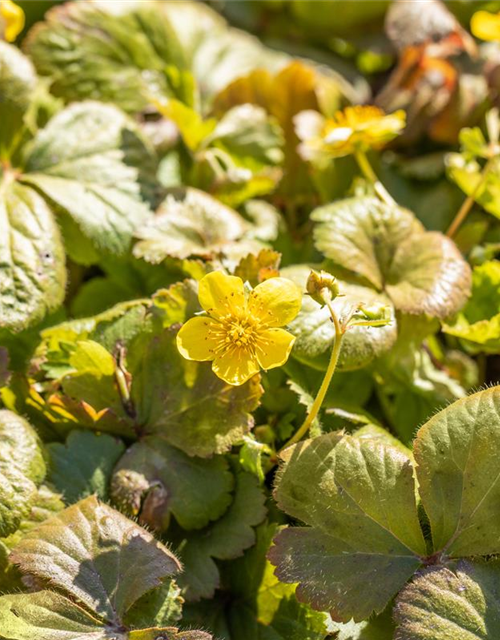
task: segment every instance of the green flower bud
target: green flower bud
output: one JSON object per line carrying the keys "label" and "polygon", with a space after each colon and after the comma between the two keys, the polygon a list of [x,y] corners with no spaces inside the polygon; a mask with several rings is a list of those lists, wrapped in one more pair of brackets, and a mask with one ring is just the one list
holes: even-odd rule
{"label": "green flower bud", "polygon": [[306,289],[311,298],[323,306],[326,305],[325,298],[330,301],[334,300],[340,293],[338,282],[334,276],[322,270],[318,272],[312,269],[307,281]]}

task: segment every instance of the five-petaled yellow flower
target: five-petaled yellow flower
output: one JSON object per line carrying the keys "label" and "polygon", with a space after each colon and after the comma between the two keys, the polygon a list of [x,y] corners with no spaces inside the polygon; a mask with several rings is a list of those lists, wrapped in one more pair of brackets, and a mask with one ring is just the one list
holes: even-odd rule
{"label": "five-petaled yellow flower", "polygon": [[283,365],[289,356],[295,337],[281,327],[292,321],[300,311],[302,295],[299,288],[290,280],[279,277],[268,279],[247,294],[242,278],[226,275],[221,272],[211,272],[199,282],[199,302],[208,315],[194,317],[186,322],[177,334],[177,345],[180,352],[186,359],[198,361],[212,361],[212,368],[216,375],[231,385],[241,385],[258,372],[262,368],[266,370]]}
{"label": "five-petaled yellow flower", "polygon": [[406,115],[404,111],[400,110],[388,115],[377,106],[357,106],[347,107],[342,111],[337,112],[333,118],[326,118],[317,112],[313,111],[305,111],[298,114],[295,119],[296,129],[297,134],[302,143],[299,147],[299,151],[303,158],[309,160],[326,160],[372,149],[379,149],[398,135],[404,128],[406,124]]}
{"label": "five-petaled yellow flower", "polygon": [[471,30],[474,36],[483,40],[490,41],[496,41],[500,40],[500,13],[493,14],[486,11],[478,11],[472,16],[471,23]]}
{"label": "five-petaled yellow flower", "polygon": [[0,0],[0,35],[8,42],[13,42],[24,27],[25,21],[25,17],[23,9],[10,0]]}

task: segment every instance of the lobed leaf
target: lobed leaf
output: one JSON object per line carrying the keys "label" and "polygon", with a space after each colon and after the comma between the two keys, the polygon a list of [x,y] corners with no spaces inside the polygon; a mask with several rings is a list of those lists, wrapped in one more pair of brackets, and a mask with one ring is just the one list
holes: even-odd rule
{"label": "lobed leaf", "polygon": [[[150,195],[148,181],[154,177],[155,161],[153,153],[133,122],[117,107],[89,101],[71,105],[52,118],[44,130],[39,132],[30,149],[26,159],[26,171],[22,177],[23,182],[34,186],[52,203],[65,214],[70,216],[97,251],[119,254],[126,252],[130,246],[133,232],[151,216],[147,199]],[[64,136],[59,135],[62,129]]]}
{"label": "lobed leaf", "polygon": [[235,477],[235,491],[233,501],[223,516],[216,522],[202,531],[189,534],[184,537],[180,535],[179,553],[185,566],[185,573],[179,577],[179,584],[184,587],[187,599],[191,601],[212,597],[216,588],[220,585],[220,574],[214,559],[229,560],[239,557],[245,550],[253,545],[256,539],[253,527],[261,523],[266,514],[265,497],[260,488],[257,478],[246,472],[236,472]]}
{"label": "lobed leaf", "polygon": [[236,254],[244,255],[260,245],[252,239],[245,240],[245,235],[250,232],[251,226],[239,213],[202,191],[192,188],[172,190],[158,210],[157,214],[147,225],[137,230],[136,237],[140,240],[134,247],[134,255],[155,264],[161,262],[169,256],[183,259],[193,255],[207,259],[214,258],[221,254]]}
{"label": "lobed leaf", "polygon": [[222,516],[230,504],[233,478],[226,460],[220,456],[209,459],[194,458],[171,446],[159,437],[150,436],[131,446],[115,467],[112,485],[112,497],[115,502],[134,515],[140,515],[140,521],[152,528],[161,531],[167,529],[171,513],[183,529],[200,529]]}
{"label": "lobed leaf", "polygon": [[396,309],[411,315],[430,315],[442,318],[453,315],[463,306],[470,292],[471,280],[470,269],[453,242],[437,232],[427,232],[411,212],[398,206],[384,204],[374,197],[365,196],[352,198],[319,208],[312,213],[311,218],[319,223],[315,230],[315,242],[318,249],[337,266],[369,282],[375,289],[386,292],[392,300]]}
{"label": "lobed leaf", "polygon": [[[75,430],[68,435],[65,444],[57,443],[52,443],[47,446],[50,461],[48,479],[63,495],[67,504],[71,504],[92,494],[96,494],[101,499],[105,501],[108,497],[108,488],[114,466],[126,448],[121,441],[108,435]],[[67,482],[70,477],[72,482]]]}
{"label": "lobed leaf", "polygon": [[38,24],[30,33],[25,46],[40,73],[51,77],[53,92],[69,101],[74,101],[92,98],[115,103],[130,112],[141,111],[148,103],[149,87],[157,84],[166,91],[166,79],[163,71],[168,64],[174,64],[182,69],[185,65],[184,55],[180,43],[168,18],[157,3],[151,2],[132,3],[115,3],[112,9],[104,3],[87,5],[71,3],[53,9],[46,14],[46,22]]}
{"label": "lobed leaf", "polygon": [[500,498],[500,474],[498,470],[498,457],[500,450],[500,387],[494,387],[457,401],[433,417],[418,431],[414,444],[414,450],[421,499],[430,522],[434,551],[454,557],[477,556],[500,553],[500,521],[498,517],[498,505]]}
{"label": "lobed leaf", "polygon": [[66,509],[59,514],[47,520],[23,538],[11,555],[11,561],[20,567],[21,571],[65,593],[93,611],[97,617],[118,625],[126,611],[146,592],[160,585],[163,579],[179,571],[180,565],[176,558],[162,545],[154,540],[153,536],[119,513],[91,496]]}
{"label": "lobed leaf", "polygon": [[[381,441],[354,438],[333,433],[288,448],[283,454],[284,463],[278,476],[275,497],[281,509],[306,523],[308,527],[287,528],[279,533],[269,554],[270,561],[277,567],[276,574],[284,582],[299,583],[296,596],[320,610],[330,610],[334,619],[347,622],[352,616],[357,622],[384,610],[388,603],[421,564],[421,556],[426,555],[426,547],[418,519],[411,459],[401,450]],[[375,579],[379,585],[375,591],[371,585]],[[328,509],[323,508],[327,500]]]}
{"label": "lobed leaf", "polygon": [[228,385],[214,375],[209,363],[196,363],[185,360],[178,351],[175,339],[177,328],[173,326],[158,333],[139,335],[131,345],[127,356],[128,366],[132,379],[131,395],[137,414],[138,423],[146,426],[147,432],[156,434],[189,455],[208,457],[216,453],[225,453],[248,432],[254,424],[250,414],[257,406],[262,392],[259,376],[255,376],[244,385],[237,387]]}

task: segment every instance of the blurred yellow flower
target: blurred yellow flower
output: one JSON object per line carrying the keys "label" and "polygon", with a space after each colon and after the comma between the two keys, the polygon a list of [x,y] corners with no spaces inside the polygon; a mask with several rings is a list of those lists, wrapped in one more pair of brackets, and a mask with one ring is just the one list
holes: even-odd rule
{"label": "blurred yellow flower", "polygon": [[25,21],[25,17],[23,9],[10,0],[0,0],[0,36],[9,42],[13,42],[24,27]]}
{"label": "blurred yellow flower", "polygon": [[208,315],[194,317],[186,322],[177,334],[177,345],[180,352],[186,359],[198,361],[212,361],[212,369],[217,376],[232,385],[241,385],[258,372],[262,368],[266,370],[283,365],[289,356],[295,337],[281,327],[292,321],[300,311],[302,295],[298,287],[288,279],[277,277],[268,279],[247,294],[242,278],[226,275],[221,272],[211,272],[199,282],[199,302]]}
{"label": "blurred yellow flower", "polygon": [[386,143],[393,139],[404,129],[406,122],[406,115],[404,111],[400,110],[388,115],[377,106],[359,106],[347,107],[342,111],[337,112],[333,118],[325,118],[317,112],[311,111],[305,111],[298,114],[295,119],[296,129],[297,134],[302,143],[299,147],[299,151],[304,159],[311,160],[329,159],[348,155],[356,152],[382,148]]}
{"label": "blurred yellow flower", "polygon": [[495,14],[485,11],[478,11],[472,16],[471,23],[471,30],[474,36],[483,40],[490,41],[500,40],[500,13]]}

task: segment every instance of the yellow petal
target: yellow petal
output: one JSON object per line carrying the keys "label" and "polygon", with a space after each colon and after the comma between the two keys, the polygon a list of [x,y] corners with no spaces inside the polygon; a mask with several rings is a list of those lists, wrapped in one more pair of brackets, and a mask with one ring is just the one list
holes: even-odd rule
{"label": "yellow petal", "polygon": [[296,338],[286,330],[277,328],[271,328],[260,333],[256,348],[257,359],[261,367],[266,370],[283,365],[287,361]]}
{"label": "yellow petal", "polygon": [[177,346],[179,351],[184,358],[197,361],[206,361],[213,360],[215,356],[214,350],[217,345],[217,341],[211,335],[211,329],[214,329],[217,322],[207,317],[194,317],[186,322],[181,328],[177,335]]}
{"label": "yellow petal", "polygon": [[298,286],[290,280],[279,277],[271,278],[258,285],[252,292],[249,297],[248,307],[251,315],[258,318],[267,325],[273,327],[280,327],[292,321],[300,311],[302,298],[302,294]]}
{"label": "yellow petal", "polygon": [[215,317],[223,316],[230,314],[237,317],[242,315],[246,309],[246,305],[243,282],[241,278],[227,275],[219,271],[215,271],[207,275],[200,281],[198,297],[201,305],[206,312]]}
{"label": "yellow petal", "polygon": [[493,14],[486,11],[478,11],[472,16],[471,23],[471,30],[474,36],[481,39],[489,41],[500,40],[500,14]]}
{"label": "yellow petal", "polygon": [[230,385],[238,386],[243,384],[259,371],[259,366],[256,360],[250,353],[242,350],[235,351],[230,351],[222,354],[213,361],[212,368],[215,374]]}
{"label": "yellow petal", "polygon": [[9,42],[13,42],[24,27],[25,21],[25,17],[23,9],[10,0],[0,0],[0,17],[4,20],[0,21],[4,23],[4,37]]}

